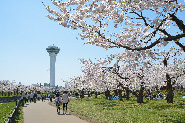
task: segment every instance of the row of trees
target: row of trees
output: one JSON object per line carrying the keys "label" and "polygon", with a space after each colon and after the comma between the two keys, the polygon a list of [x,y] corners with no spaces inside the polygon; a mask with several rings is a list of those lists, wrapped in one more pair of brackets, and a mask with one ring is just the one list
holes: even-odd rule
{"label": "row of trees", "polygon": [[150,1],[146,0],[95,0],[91,1],[87,0],[71,0],[62,2],[53,0],[52,2],[58,11],[52,9],[48,6],[45,6],[50,15],[46,15],[50,19],[59,22],[59,25],[76,30],[81,30],[80,36],[82,40],[87,39],[87,44],[95,45],[103,48],[107,50],[114,48],[122,48],[124,53],[117,54],[113,54],[107,57],[107,59],[94,63],[90,60],[80,60],[85,67],[83,70],[85,76],[78,77],[75,79],[78,83],[78,87],[81,91],[84,87],[92,90],[109,92],[107,90],[124,88],[129,89],[141,89],[138,98],[138,102],[143,102],[141,97],[143,88],[151,88],[157,85],[160,86],[167,86],[168,90],[167,101],[169,103],[173,103],[172,86],[176,84],[184,84],[184,68],[179,64],[183,64],[183,59],[177,59],[175,64],[171,64],[174,57],[178,58],[183,57],[185,50],[184,42],[183,40],[185,36],[185,26],[181,17],[183,15],[185,6],[183,1],[177,0],[154,0]]}
{"label": "row of trees", "polygon": [[[105,92],[105,93],[109,92],[108,96],[110,93],[110,91],[119,90],[120,98],[121,96],[122,90],[125,90],[127,95],[127,99],[129,98],[129,94],[130,90],[139,90],[139,94],[137,95],[138,99],[138,103],[142,103],[143,101],[143,89],[147,89],[151,90],[152,89],[156,90],[156,87],[160,88],[165,86],[168,92],[167,97],[167,102],[169,103],[173,103],[173,88],[171,87],[179,87],[185,85],[185,70],[184,61],[180,59],[175,62],[178,62],[178,64],[168,64],[168,67],[164,67],[161,65],[157,65],[147,62],[148,63],[143,62],[137,66],[136,66],[132,64],[122,64],[121,66],[111,67],[103,66],[104,62],[100,61],[97,63],[93,63],[91,60],[87,60],[81,59],[81,63],[84,65],[82,70],[84,73],[84,75],[73,79],[74,81],[71,82],[72,88],[77,88],[75,89],[83,90],[99,92]],[[146,67],[142,67],[145,65],[146,63]]]}
{"label": "row of trees", "polygon": [[0,90],[1,96],[8,96],[13,95],[17,96],[23,92],[31,93],[32,91],[32,93],[39,92],[43,93],[46,92],[53,92],[54,90],[53,88],[40,86],[41,85],[36,85],[34,86],[30,85],[26,86],[28,85],[17,84],[19,85],[15,84],[15,82],[11,82],[8,80],[0,80]]}

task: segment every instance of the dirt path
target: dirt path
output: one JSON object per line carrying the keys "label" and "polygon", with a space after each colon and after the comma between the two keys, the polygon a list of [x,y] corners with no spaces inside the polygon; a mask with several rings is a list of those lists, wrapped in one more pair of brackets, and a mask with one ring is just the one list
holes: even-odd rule
{"label": "dirt path", "polygon": [[[59,114],[58,116],[57,111],[58,110],[54,107],[50,105],[48,101],[42,102],[43,101],[38,101],[35,103],[28,103],[23,107],[24,117],[24,123],[62,123],[60,122],[65,123],[88,123],[88,122],[81,119],[75,116],[68,113],[66,114],[68,115]],[[62,109],[61,112],[62,114]]]}

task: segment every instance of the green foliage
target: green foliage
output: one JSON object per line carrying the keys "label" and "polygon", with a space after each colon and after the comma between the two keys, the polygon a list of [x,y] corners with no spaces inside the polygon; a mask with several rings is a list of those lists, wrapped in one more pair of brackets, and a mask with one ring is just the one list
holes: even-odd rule
{"label": "green foliage", "polygon": [[[13,112],[15,107],[16,107],[16,102],[9,102],[11,103],[6,103],[0,104],[0,123],[4,123],[4,122],[8,121],[8,117],[10,117]],[[20,107],[20,110],[18,112],[17,122],[22,123],[23,123],[23,118],[24,120],[23,115],[23,107]]]}
{"label": "green foliage", "polygon": [[185,110],[185,101],[182,97],[185,93],[181,94],[182,95],[177,94],[174,97],[174,102],[173,104],[169,104],[164,100],[145,100],[144,98],[144,103],[142,104],[137,103],[136,97],[132,97],[127,101],[125,98],[124,101],[114,100],[108,100],[100,96],[99,95],[97,99],[93,97],[86,97],[83,99],[71,99],[70,103],[69,104],[69,108],[70,110],[79,114],[90,118],[95,119],[101,122],[108,123],[124,123],[135,122],[139,123],[140,122],[144,123],[163,122],[185,122],[185,116],[184,118]]}
{"label": "green foliage", "polygon": [[23,123],[24,122],[23,113],[23,107],[21,105],[19,112],[18,110],[18,115],[16,121],[19,123]]}
{"label": "green foliage", "polygon": [[6,103],[0,104],[0,123],[3,123],[7,121],[9,116],[13,113],[14,108],[16,107],[16,103],[14,102],[9,102],[11,103]]}

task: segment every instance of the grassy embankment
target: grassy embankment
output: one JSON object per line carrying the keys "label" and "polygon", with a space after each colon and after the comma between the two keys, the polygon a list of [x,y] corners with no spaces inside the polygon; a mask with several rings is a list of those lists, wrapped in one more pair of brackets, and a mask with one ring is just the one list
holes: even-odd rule
{"label": "grassy embankment", "polygon": [[148,100],[144,99],[144,103],[142,104],[138,104],[136,98],[137,97],[131,97],[129,101],[128,101],[124,99],[124,101],[114,100],[108,100],[106,99],[102,96],[98,96],[97,100],[93,97],[86,97],[83,99],[71,99],[71,100],[68,106],[70,110],[76,113],[89,118],[95,119],[101,122],[108,123],[129,123],[133,122],[142,123],[151,123],[164,122],[171,123],[169,122],[178,123],[185,122],[185,99],[181,97],[184,95],[185,97],[185,93],[179,93],[174,96],[174,103],[172,104],[168,104],[165,99],[157,100]]}
{"label": "grassy embankment", "polygon": [[[16,107],[16,103],[14,102],[9,102],[11,103],[6,103],[0,104],[0,123],[4,123],[8,120],[8,116],[9,118],[13,112],[14,108]],[[19,123],[23,123],[23,111],[22,113],[23,108],[21,106],[20,110],[21,109],[21,111],[19,111],[19,114],[17,120]]]}

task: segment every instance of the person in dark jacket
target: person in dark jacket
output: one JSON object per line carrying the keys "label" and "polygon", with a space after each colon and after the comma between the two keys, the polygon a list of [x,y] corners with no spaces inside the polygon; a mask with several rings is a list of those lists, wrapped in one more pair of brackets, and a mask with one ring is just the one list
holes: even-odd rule
{"label": "person in dark jacket", "polygon": [[52,96],[50,94],[50,102],[52,102]]}
{"label": "person in dark jacket", "polygon": [[36,103],[37,95],[35,92],[33,98],[34,96],[34,103]]}

